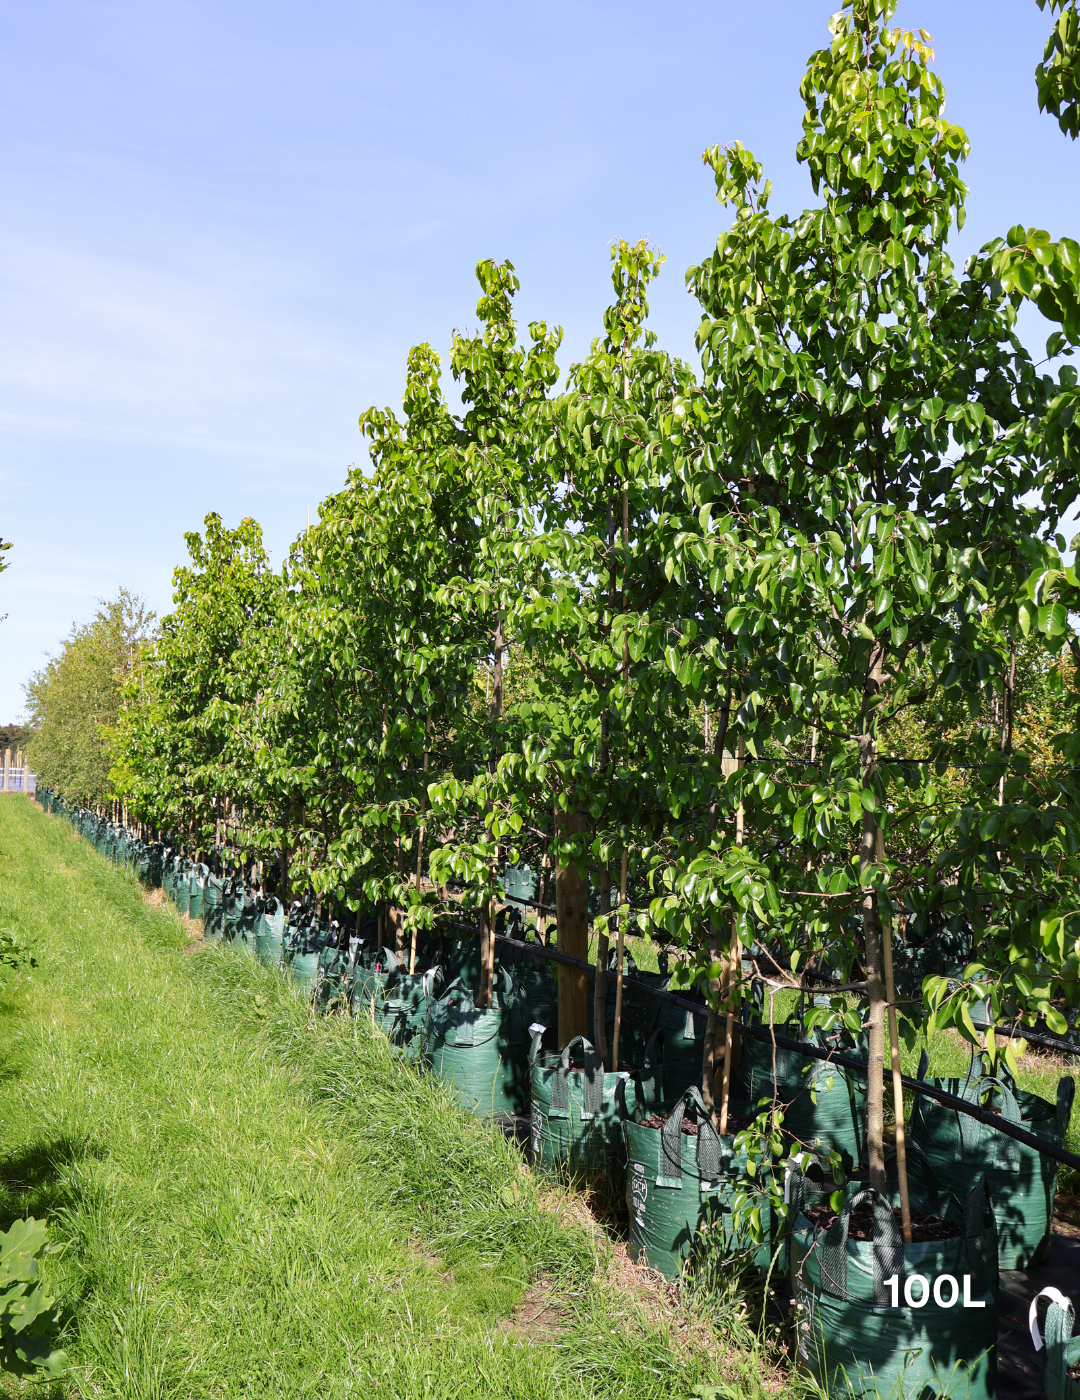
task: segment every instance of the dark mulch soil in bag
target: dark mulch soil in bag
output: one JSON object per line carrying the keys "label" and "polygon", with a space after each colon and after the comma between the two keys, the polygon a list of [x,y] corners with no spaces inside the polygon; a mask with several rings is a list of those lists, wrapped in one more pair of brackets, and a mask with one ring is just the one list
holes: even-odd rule
{"label": "dark mulch soil in bag", "polygon": [[[729,1113],[727,1126],[728,1130],[727,1136],[733,1136],[749,1127],[753,1120]],[[699,1129],[698,1119],[684,1113],[681,1126],[682,1134],[697,1137]],[[661,1128],[666,1117],[658,1112],[641,1121],[640,1127],[655,1129]],[[714,1112],[713,1117],[714,1126],[719,1130],[719,1114]]]}
{"label": "dark mulch soil in bag", "polygon": [[[924,1243],[958,1238],[962,1232],[960,1226],[934,1215],[917,1210],[911,1210],[913,1243]],[[873,1209],[868,1202],[853,1209],[850,1219],[849,1240],[873,1241]],[[811,1222],[823,1229],[827,1229],[839,1218],[827,1203],[805,1209],[804,1213]],[[897,1207],[892,1211],[897,1222],[901,1222],[901,1209]]]}

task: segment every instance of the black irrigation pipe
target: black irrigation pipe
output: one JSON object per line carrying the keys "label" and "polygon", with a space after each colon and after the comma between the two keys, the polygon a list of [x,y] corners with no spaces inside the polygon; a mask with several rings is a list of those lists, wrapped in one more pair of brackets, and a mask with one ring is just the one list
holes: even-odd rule
{"label": "black irrigation pipe", "polygon": [[972,1023],[978,1031],[985,1032],[992,1029],[996,1036],[1011,1038],[1022,1038],[1032,1044],[1074,1057],[1080,1056],[1080,1044],[1028,1030],[1022,1027],[1010,1028],[973,1019]]}
{"label": "black irrigation pipe", "polygon": [[[1047,1139],[1006,1121],[1000,1116],[923,1081],[902,1074],[901,1081],[904,1088],[934,1099],[944,1107],[966,1114],[1041,1153],[1080,1171],[1080,1155],[1058,1146]],[[802,1043],[780,1034],[736,1020],[735,1024],[744,1036],[811,1058],[832,1063],[863,1075],[867,1074],[868,1064],[854,1056]],[[496,935],[496,941],[587,972],[592,970],[591,964],[540,945],[513,939],[503,935]],[[623,982],[659,1000],[684,1009],[700,1017],[708,1017],[709,1009],[684,997],[652,987],[631,977],[624,977]]]}

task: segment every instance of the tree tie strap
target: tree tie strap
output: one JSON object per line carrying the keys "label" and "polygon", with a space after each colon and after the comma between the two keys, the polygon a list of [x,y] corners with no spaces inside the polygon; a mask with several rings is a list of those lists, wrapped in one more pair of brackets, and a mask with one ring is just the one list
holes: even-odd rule
{"label": "tree tie strap", "polygon": [[[1015,1095],[1003,1079],[979,1074],[973,1076],[970,1071],[959,1097],[976,1104],[980,1103],[984,1091],[989,1088],[997,1092],[1001,1099],[1001,1116],[1003,1120],[1020,1126],[1021,1114]],[[979,1148],[987,1131],[995,1131],[981,1121],[958,1113],[960,1136],[958,1159],[963,1161],[966,1153],[973,1153]],[[995,1165],[1009,1172],[1020,1172],[1020,1145],[1014,1139],[995,1133]]]}
{"label": "tree tie strap", "polygon": [[[1054,1287],[1046,1287],[1032,1301],[1029,1311],[1029,1326],[1035,1350],[1040,1351],[1045,1343],[1047,1355],[1046,1361],[1045,1386],[1047,1400],[1066,1400],[1069,1383],[1067,1374],[1069,1363],[1070,1343],[1075,1322],[1074,1308],[1070,1299]],[[1044,1296],[1049,1300],[1045,1322],[1045,1336],[1041,1337],[1038,1330],[1037,1309],[1038,1303]]]}
{"label": "tree tie strap", "polygon": [[656,1185],[681,1189],[683,1173],[682,1164],[682,1124],[685,1106],[693,1104],[697,1110],[698,1124],[696,1159],[702,1189],[719,1179],[722,1169],[722,1145],[699,1088],[693,1084],[684,1092],[667,1115],[660,1129]]}
{"label": "tree tie strap", "polygon": [[902,1290],[905,1278],[905,1264],[903,1240],[891,1207],[885,1197],[872,1187],[860,1191],[847,1202],[838,1218],[826,1232],[821,1253],[821,1278],[823,1291],[843,1300],[850,1300],[847,1275],[848,1267],[847,1251],[851,1212],[863,1202],[870,1201],[873,1206],[873,1237],[872,1242],[874,1301],[876,1306],[889,1307],[893,1291],[886,1287],[886,1280],[897,1276]]}
{"label": "tree tie strap", "polygon": [[584,1088],[581,1121],[589,1121],[599,1116],[603,1109],[604,1077],[603,1061],[591,1043],[582,1035],[570,1041],[563,1050],[553,1076],[551,1094],[551,1117],[569,1117],[569,1079],[571,1052],[575,1046],[581,1045],[584,1064]]}
{"label": "tree tie strap", "polygon": [[[987,1291],[996,1277],[997,1243],[997,1226],[989,1186],[985,1176],[980,1174],[965,1202],[963,1216],[963,1246],[972,1279],[972,1287],[979,1292]],[[990,1245],[986,1239],[989,1231]]]}
{"label": "tree tie strap", "polygon": [[1069,1076],[1059,1079],[1056,1100],[1056,1127],[1058,1136],[1064,1139],[1070,1122],[1076,1086],[1076,1082],[1073,1077]]}
{"label": "tree tie strap", "polygon": [[664,1032],[662,1027],[656,1027],[650,1036],[645,1046],[642,1070],[634,1075],[639,1100],[642,1104],[658,1108],[662,1105],[664,1094]]}

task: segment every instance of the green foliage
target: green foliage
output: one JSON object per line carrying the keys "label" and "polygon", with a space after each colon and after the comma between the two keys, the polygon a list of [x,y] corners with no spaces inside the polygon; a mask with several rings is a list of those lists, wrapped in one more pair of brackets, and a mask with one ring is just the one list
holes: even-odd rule
{"label": "green foliage", "polygon": [[89,624],[74,627],[57,655],[32,676],[25,689],[33,737],[28,745],[27,760],[43,783],[61,794],[72,805],[96,806],[114,794],[110,779],[113,736],[120,718],[124,686],[138,668],[154,617],[138,597],[122,588],[116,599],[103,605]]}
{"label": "green foliage", "polygon": [[263,835],[262,846],[272,850],[294,787],[280,769],[266,737],[275,719],[268,701],[273,657],[281,653],[278,607],[281,578],[270,569],[257,522],[245,518],[234,531],[225,528],[216,513],[206,515],[204,536],[194,532],[185,535],[191,563],[174,572],[174,611],[162,620],[159,633],[129,677],[115,755],[113,782],[139,812],[156,826],[186,836],[193,849],[213,846],[218,822],[230,816],[233,805],[244,811],[248,825]]}
{"label": "green foliage", "polygon": [[1036,69],[1039,108],[1055,117],[1063,133],[1075,139],[1080,132],[1080,15],[1075,0],[1036,0],[1041,10],[1049,9],[1055,17],[1054,26],[1047,40],[1043,60]]}
{"label": "green foliage", "polygon": [[[373,470],[354,472],[272,576],[251,522],[230,533],[210,516],[123,727],[117,770],[138,809],[206,844],[227,799],[236,805],[241,848],[264,857],[289,844],[296,886],[337,907],[380,901],[416,927],[492,895],[502,859],[573,858],[602,878],[627,853],[631,905],[641,931],[681,947],[680,985],[717,978],[716,930],[730,927],[774,982],[792,987],[809,964],[867,983],[864,1005],[837,1004],[826,1014],[858,1033],[869,1003],[879,1090],[881,928],[911,947],[964,946],[967,963],[927,976],[919,1021],[971,1035],[969,1003],[988,997],[993,1015],[1063,1026],[1078,1006],[1080,837],[1078,579],[1057,529],[1079,493],[1073,346],[1080,342],[1080,260],[1075,242],[1018,226],[955,269],[947,238],[964,224],[966,133],[949,119],[927,34],[893,28],[891,0],[848,0],[805,71],[799,155],[817,202],[791,217],[775,213],[762,164],[738,141],[704,153],[731,222],[686,280],[701,306],[701,374],[661,350],[646,327],[649,286],[663,259],[642,241],[612,247],[614,298],[597,339],[556,397],[558,333],[537,322],[521,344],[512,312],[518,281],[511,263],[480,262],[479,332],[452,339],[449,362],[463,405],[451,413],[431,345],[410,351],[401,416],[371,408],[360,418]],[[1053,323],[1046,362],[1036,365],[1015,336],[1018,310],[1027,298]],[[573,813],[581,830],[555,841],[555,810]]]}
{"label": "green foliage", "polygon": [[55,1299],[48,1295],[41,1274],[40,1256],[55,1251],[57,1246],[48,1246],[48,1228],[45,1222],[31,1218],[15,1221],[6,1232],[0,1232],[0,1362],[6,1370],[55,1378],[63,1373],[67,1360],[65,1354],[54,1347],[57,1318],[54,1312]]}

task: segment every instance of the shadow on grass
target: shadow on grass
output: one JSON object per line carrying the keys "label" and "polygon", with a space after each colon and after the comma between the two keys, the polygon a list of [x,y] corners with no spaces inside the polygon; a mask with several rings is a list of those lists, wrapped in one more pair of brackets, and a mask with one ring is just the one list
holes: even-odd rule
{"label": "shadow on grass", "polygon": [[80,1193],[71,1186],[73,1174],[68,1168],[88,1159],[100,1159],[104,1153],[89,1138],[79,1139],[60,1137],[47,1141],[40,1141],[0,1156],[0,1228],[6,1230],[14,1220],[29,1216],[51,1219],[77,1203],[74,1197]]}

